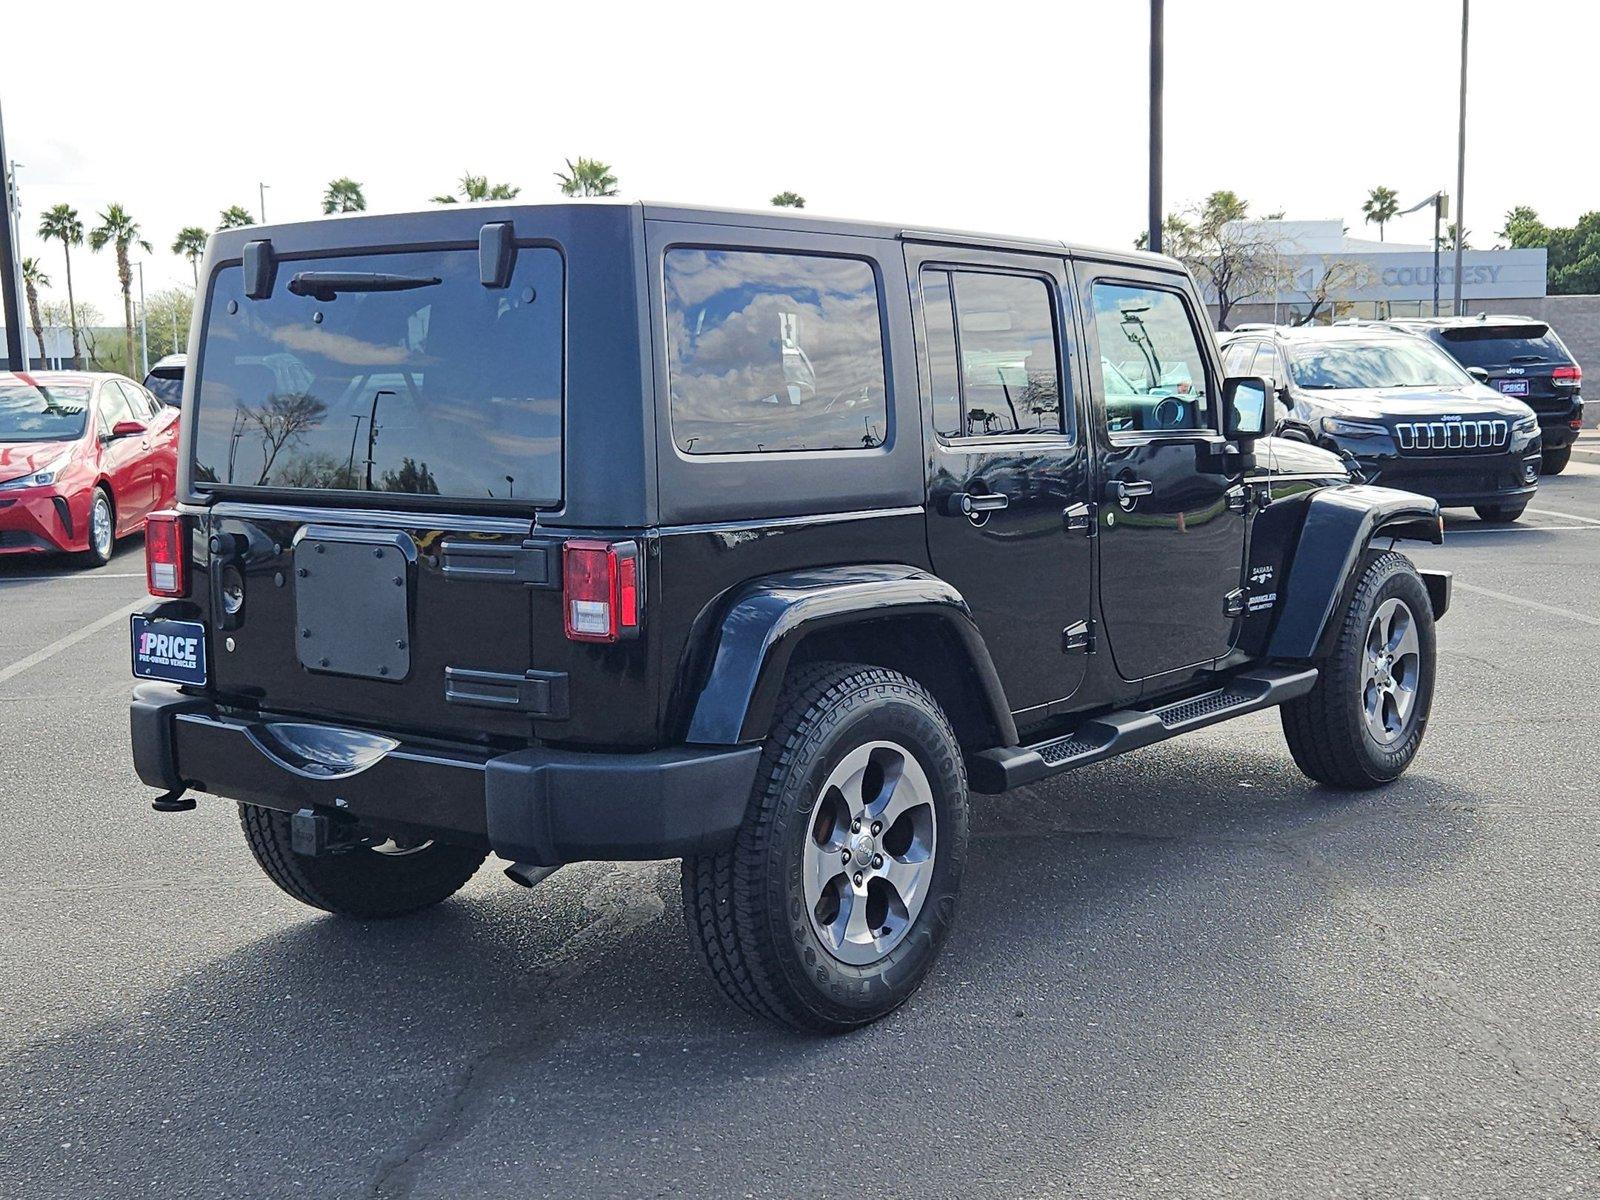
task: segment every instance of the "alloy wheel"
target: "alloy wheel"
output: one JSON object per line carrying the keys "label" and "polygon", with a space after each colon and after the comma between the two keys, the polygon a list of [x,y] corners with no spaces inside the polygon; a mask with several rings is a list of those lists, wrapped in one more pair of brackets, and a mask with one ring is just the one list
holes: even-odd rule
{"label": "alloy wheel", "polygon": [[1421,663],[1421,650],[1414,614],[1403,600],[1392,596],[1379,605],[1371,620],[1364,648],[1363,709],[1368,730],[1379,744],[1387,746],[1401,739],[1409,730],[1411,716],[1415,710]]}
{"label": "alloy wheel", "polygon": [[867,966],[890,954],[914,925],[931,885],[935,861],[937,826],[932,787],[922,766],[908,750],[890,741],[873,741],[851,750],[833,770],[822,787],[803,841],[803,876],[805,900],[814,933],[832,956],[850,965]]}
{"label": "alloy wheel", "polygon": [[91,518],[91,535],[93,548],[100,558],[109,558],[112,550],[113,531],[110,507],[103,495],[97,492],[92,509]]}

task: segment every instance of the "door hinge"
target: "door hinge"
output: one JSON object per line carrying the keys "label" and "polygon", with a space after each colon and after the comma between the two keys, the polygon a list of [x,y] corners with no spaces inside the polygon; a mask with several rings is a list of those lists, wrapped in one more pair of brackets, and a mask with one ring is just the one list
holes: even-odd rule
{"label": "door hinge", "polygon": [[1238,617],[1244,613],[1246,605],[1246,594],[1244,589],[1240,588],[1232,590],[1225,595],[1223,607],[1224,615],[1229,618]]}
{"label": "door hinge", "polygon": [[1063,629],[1062,642],[1063,653],[1081,652],[1086,653],[1094,653],[1096,648],[1096,640],[1093,622],[1080,620]]}
{"label": "door hinge", "polygon": [[1063,512],[1064,529],[1068,532],[1082,533],[1086,536],[1093,537],[1097,531],[1096,511],[1095,506],[1085,503],[1079,502],[1067,506]]}
{"label": "door hinge", "polygon": [[1239,513],[1246,513],[1250,508],[1251,493],[1248,489],[1240,487],[1229,490],[1227,494],[1227,507],[1229,511]]}

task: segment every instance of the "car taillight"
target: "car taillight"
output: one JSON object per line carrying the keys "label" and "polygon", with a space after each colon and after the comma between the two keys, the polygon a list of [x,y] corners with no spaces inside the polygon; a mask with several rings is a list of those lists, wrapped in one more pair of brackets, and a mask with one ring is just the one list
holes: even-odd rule
{"label": "car taillight", "polygon": [[563,547],[563,602],[565,635],[572,640],[610,643],[640,633],[643,602],[639,545],[634,542],[614,543],[590,540],[568,540]]}
{"label": "car taillight", "polygon": [[146,522],[147,585],[150,594],[162,597],[184,597],[188,594],[186,534],[180,515],[172,510],[151,513]]}
{"label": "car taillight", "polygon": [[1571,387],[1575,388],[1581,385],[1582,375],[1581,367],[1575,364],[1555,367],[1552,372],[1552,381],[1556,386]]}

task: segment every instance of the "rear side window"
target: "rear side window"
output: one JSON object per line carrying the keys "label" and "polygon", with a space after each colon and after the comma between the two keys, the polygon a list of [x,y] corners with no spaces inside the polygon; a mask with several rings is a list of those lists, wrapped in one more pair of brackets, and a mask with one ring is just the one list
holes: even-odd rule
{"label": "rear side window", "polygon": [[1533,323],[1528,325],[1451,328],[1440,331],[1439,337],[1444,349],[1463,365],[1493,368],[1516,364],[1545,362],[1563,364],[1570,362],[1570,356],[1555,334],[1544,323]]}
{"label": "rear side window", "polygon": [[872,267],[862,260],[787,253],[680,248],[667,251],[664,270],[668,364],[672,435],[679,450],[694,455],[876,448],[888,434],[887,394],[878,284]]}
{"label": "rear side window", "polygon": [[214,486],[424,495],[479,503],[553,506],[561,500],[564,264],[554,248],[519,247],[509,287],[483,287],[476,249],[340,256],[279,262],[271,297],[257,301],[244,296],[241,267],[219,271],[207,312],[196,376],[194,426],[195,484],[203,490]]}
{"label": "rear side window", "polygon": [[970,271],[929,270],[921,274],[929,363],[929,379],[935,430],[944,437],[1020,434],[1057,434],[1064,431],[1052,287],[1039,277]]}

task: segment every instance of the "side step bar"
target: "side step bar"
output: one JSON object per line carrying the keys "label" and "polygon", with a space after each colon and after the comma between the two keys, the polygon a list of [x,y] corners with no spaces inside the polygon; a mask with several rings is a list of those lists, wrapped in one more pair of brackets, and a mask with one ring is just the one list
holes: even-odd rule
{"label": "side step bar", "polygon": [[1087,719],[1071,732],[1034,745],[1002,747],[980,752],[967,760],[971,787],[976,793],[995,794],[1254,711],[1273,707],[1310,692],[1319,675],[1316,667],[1264,667],[1226,678],[1218,688],[1148,709],[1120,709]]}

